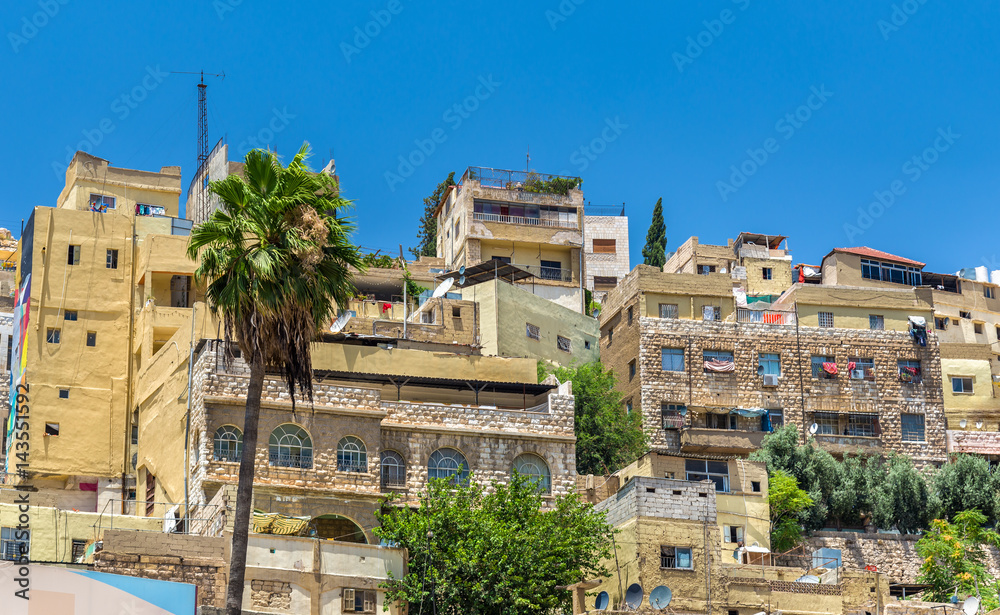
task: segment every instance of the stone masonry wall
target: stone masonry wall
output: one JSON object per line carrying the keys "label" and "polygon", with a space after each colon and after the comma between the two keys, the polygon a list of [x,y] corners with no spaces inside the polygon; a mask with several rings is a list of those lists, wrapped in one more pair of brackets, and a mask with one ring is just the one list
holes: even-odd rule
{"label": "stone masonry wall", "polygon": [[596,512],[607,511],[607,522],[614,528],[635,517],[650,517],[661,519],[702,522],[712,524],[716,523],[716,501],[714,484],[707,482],[700,483],[648,477],[635,476],[614,496],[595,506]]}
{"label": "stone masonry wall", "polygon": [[[613,277],[619,280],[623,279],[629,272],[628,218],[624,216],[593,216],[585,215],[584,230],[585,287],[594,290],[594,276]],[[593,239],[614,239],[616,243],[616,253],[595,253],[593,249]]]}

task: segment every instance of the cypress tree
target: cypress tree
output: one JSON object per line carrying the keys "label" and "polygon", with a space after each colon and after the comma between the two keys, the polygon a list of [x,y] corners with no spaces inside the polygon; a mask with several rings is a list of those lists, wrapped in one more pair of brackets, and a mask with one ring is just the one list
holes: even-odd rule
{"label": "cypress tree", "polygon": [[424,210],[419,222],[417,237],[419,241],[418,246],[408,249],[415,258],[421,256],[436,256],[437,221],[435,214],[436,209],[447,187],[455,185],[454,172],[450,172],[445,180],[439,184],[431,195],[423,199]]}
{"label": "cypress tree", "polygon": [[665,251],[667,239],[662,207],[662,198],[658,198],[654,209],[651,224],[647,233],[646,243],[642,251],[644,259],[644,264],[657,267],[662,268],[666,261]]}

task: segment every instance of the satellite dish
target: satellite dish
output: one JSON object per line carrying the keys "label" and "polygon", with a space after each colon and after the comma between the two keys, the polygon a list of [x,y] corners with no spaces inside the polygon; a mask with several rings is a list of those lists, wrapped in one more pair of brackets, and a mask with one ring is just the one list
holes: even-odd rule
{"label": "satellite dish", "polygon": [[655,609],[665,609],[669,604],[672,597],[672,592],[667,586],[659,586],[651,591],[649,599],[650,606]]}
{"label": "satellite dish", "polygon": [[445,295],[455,282],[454,278],[446,278],[436,287],[432,294],[432,298],[439,298]]}
{"label": "satellite dish", "polygon": [[977,421],[976,426],[977,429],[982,429],[984,423],[981,421]]}
{"label": "satellite dish", "polygon": [[967,420],[965,419],[963,419],[959,421],[959,423],[960,427],[964,429],[967,425]]}
{"label": "satellite dish", "polygon": [[812,423],[809,428],[809,433],[815,435],[818,431],[819,427],[817,423]]}
{"label": "satellite dish", "polygon": [[463,277],[466,270],[466,269],[464,265],[459,267],[458,273]]}
{"label": "satellite dish", "polygon": [[353,315],[351,312],[344,312],[339,316],[335,322],[331,325],[330,330],[333,333],[337,333],[341,331],[351,319]]}
{"label": "satellite dish", "polygon": [[962,610],[965,615],[974,615],[979,612],[980,602],[980,598],[976,596],[971,596],[963,602]]}
{"label": "satellite dish", "polygon": [[641,604],[644,593],[642,587],[637,583],[630,585],[626,591],[625,598],[625,602],[628,607],[632,609],[637,609]]}
{"label": "satellite dish", "polygon": [[464,275],[460,275],[459,279],[458,280],[458,284],[461,286],[465,284],[466,278]]}
{"label": "satellite dish", "polygon": [[606,610],[609,604],[609,594],[605,591],[601,591],[598,595],[595,601],[595,610]]}

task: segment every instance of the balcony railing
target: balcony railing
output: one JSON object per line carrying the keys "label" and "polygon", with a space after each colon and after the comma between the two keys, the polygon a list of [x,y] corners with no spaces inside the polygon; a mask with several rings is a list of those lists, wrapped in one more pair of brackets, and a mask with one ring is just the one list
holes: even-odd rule
{"label": "balcony railing", "polygon": [[308,469],[312,467],[312,458],[311,453],[307,454],[290,454],[271,452],[269,454],[269,462],[271,466],[279,467],[298,468]]}
{"label": "balcony railing", "polygon": [[367,462],[363,462],[339,461],[337,467],[337,471],[342,472],[353,472],[362,473],[368,471]]}
{"label": "balcony railing", "polygon": [[532,171],[520,171],[497,169],[481,167],[469,167],[462,179],[463,184],[468,180],[479,181],[481,186],[536,193],[567,195],[570,189],[577,188],[583,183],[579,177],[562,176],[539,173]]}
{"label": "balcony railing", "polygon": [[231,450],[215,450],[213,453],[213,461],[234,462],[240,462],[241,458],[241,451]]}
{"label": "balcony railing", "polygon": [[473,219],[478,221],[535,226],[577,229],[578,225],[576,218],[571,220],[552,218],[533,218],[478,212],[473,212]]}
{"label": "balcony railing", "polygon": [[737,307],[736,312],[736,318],[738,323],[759,324],[789,325],[795,325],[795,313],[791,312],[764,310],[755,310]]}
{"label": "balcony railing", "polygon": [[525,265],[515,264],[515,266],[526,270],[542,280],[558,281],[565,282],[571,282],[573,278],[572,274],[572,270],[560,268],[531,265]]}

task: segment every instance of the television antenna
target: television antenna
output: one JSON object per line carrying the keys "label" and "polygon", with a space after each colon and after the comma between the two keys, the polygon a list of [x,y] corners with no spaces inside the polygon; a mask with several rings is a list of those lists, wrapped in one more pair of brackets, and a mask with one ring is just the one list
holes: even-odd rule
{"label": "television antenna", "polygon": [[[204,77],[218,77],[224,81],[225,75],[224,71],[217,74],[207,74],[203,71],[170,71],[171,74],[181,74],[200,75],[200,81],[197,85],[198,91],[198,114],[197,121],[198,127],[197,136],[198,166],[196,172],[196,176],[200,174],[209,157],[208,140],[207,97],[207,85]],[[203,208],[203,201],[206,197],[205,190],[199,191],[199,202]]]}

